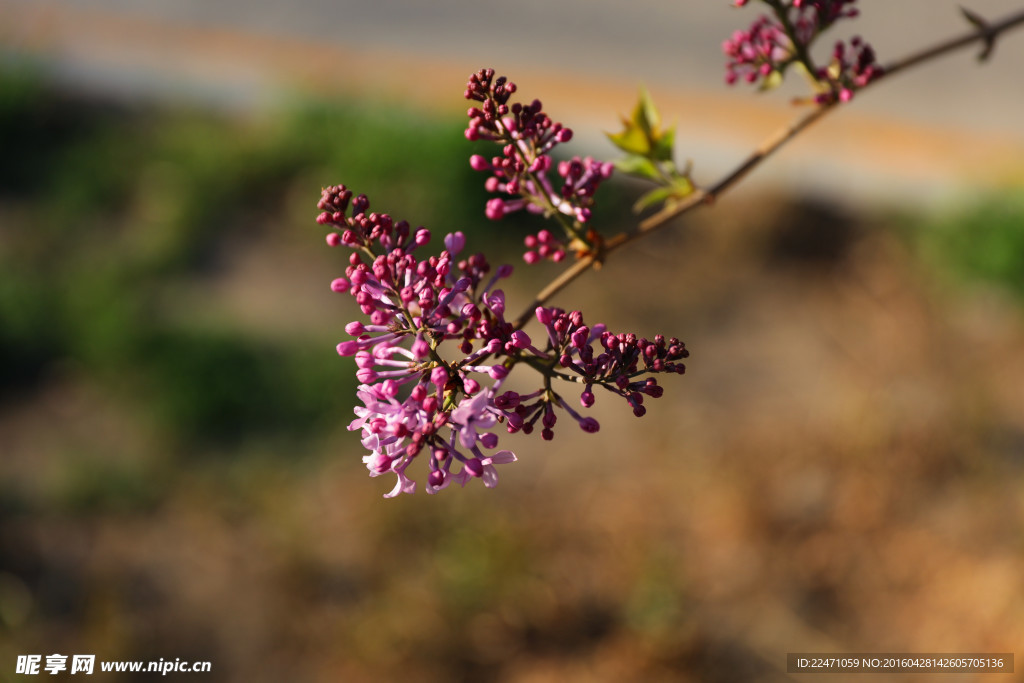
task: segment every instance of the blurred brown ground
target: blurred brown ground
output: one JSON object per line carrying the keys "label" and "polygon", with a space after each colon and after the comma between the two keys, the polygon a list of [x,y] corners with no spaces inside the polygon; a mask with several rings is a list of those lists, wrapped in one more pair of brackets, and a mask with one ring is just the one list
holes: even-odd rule
{"label": "blurred brown ground", "polygon": [[[665,379],[666,392],[640,421],[609,398],[598,400],[601,434],[588,437],[562,425],[552,445],[528,438],[509,439],[522,460],[502,470],[500,486],[381,500],[391,483],[367,479],[345,415],[317,458],[290,469],[255,462],[222,478],[189,474],[158,509],[138,516],[107,513],[78,519],[52,514],[6,521],[4,546],[19,556],[3,560],[31,570],[38,593],[12,574],[0,574],[0,603],[20,649],[0,647],[5,668],[16,653],[52,651],[96,652],[105,659],[143,656],[212,659],[212,680],[251,681],[747,681],[814,680],[784,674],[786,651],[1006,652],[1024,640],[1024,321],[1020,309],[994,290],[948,290],[927,277],[882,220],[825,204],[741,191],[677,229],[634,246],[576,284],[560,300],[617,329],[678,335],[693,352],[686,376]],[[71,371],[0,413],[0,473],[41,489],[60,486],[69,452],[161,452],[154,436],[132,420],[132,407],[79,382]],[[314,233],[248,243],[209,286],[207,305],[262,334],[321,334],[344,323],[293,306],[305,297],[334,312],[322,291],[339,266],[294,246]],[[909,145],[905,158],[927,167],[932,133],[899,129],[875,137],[851,127],[848,144],[871,163],[890,158],[892,139]],[[977,168],[990,168],[1009,153],[977,135],[943,152],[986,155]],[[391,69],[376,55],[364,58],[374,89]],[[872,680],[935,680],[934,676],[871,676]],[[74,620],[61,620],[62,605],[80,605]],[[970,675],[943,675],[943,682],[979,680]],[[511,294],[511,309],[534,291]],[[231,38],[211,36],[211,45],[228,46]],[[564,87],[558,97],[587,101]],[[625,90],[606,99],[629,101]]]}

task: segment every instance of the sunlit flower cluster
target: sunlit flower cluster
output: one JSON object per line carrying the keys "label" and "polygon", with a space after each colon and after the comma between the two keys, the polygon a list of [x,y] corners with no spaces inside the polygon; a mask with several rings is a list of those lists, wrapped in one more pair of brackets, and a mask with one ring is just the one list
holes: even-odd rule
{"label": "sunlit flower cluster", "polygon": [[[723,51],[727,57],[725,82],[732,84],[740,80],[750,83],[761,83],[764,88],[776,85],[790,64],[800,62],[816,82],[817,91],[813,99],[820,104],[849,101],[855,92],[883,74],[882,67],[876,63],[873,49],[859,38],[854,38],[848,45],[842,42],[836,43],[829,66],[814,67],[809,48],[819,35],[840,19],[857,17],[860,12],[853,6],[856,0],[763,0],[773,11],[772,16],[764,15],[757,18],[748,29],[737,31],[723,43]],[[734,5],[742,7],[748,4],[747,0],[734,0]]]}
{"label": "sunlit flower cluster", "polygon": [[[517,89],[515,84],[502,77],[495,78],[493,69],[483,69],[471,75],[464,94],[465,98],[479,103],[468,110],[469,123],[464,135],[471,141],[484,140],[495,142],[501,147],[501,153],[488,158],[478,154],[471,156],[470,165],[475,170],[491,174],[485,184],[487,191],[504,195],[487,201],[485,215],[492,220],[498,220],[510,213],[522,210],[570,221],[566,227],[569,234],[590,220],[595,193],[600,184],[612,175],[614,164],[578,157],[556,162],[551,155],[555,147],[572,139],[572,130],[553,120],[543,111],[539,99],[527,104],[508,102]],[[549,232],[544,237],[539,233],[528,240],[525,258],[529,263],[544,259],[559,261],[566,256],[566,247]],[[559,188],[548,176],[553,169],[562,180]]]}

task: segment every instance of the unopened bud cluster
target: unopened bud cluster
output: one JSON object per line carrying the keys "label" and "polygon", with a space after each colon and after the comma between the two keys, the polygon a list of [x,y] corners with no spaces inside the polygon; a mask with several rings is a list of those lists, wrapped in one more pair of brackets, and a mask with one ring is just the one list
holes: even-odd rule
{"label": "unopened bud cluster", "polygon": [[[765,87],[773,86],[791,64],[801,62],[816,82],[818,91],[813,100],[820,104],[851,100],[855,91],[883,74],[883,68],[876,63],[873,49],[859,38],[852,39],[848,45],[842,41],[835,44],[829,66],[815,67],[812,62],[809,48],[818,37],[840,19],[857,17],[860,12],[853,6],[856,0],[762,0],[774,11],[772,16],[762,15],[746,30],[739,30],[723,43],[723,51],[727,57],[725,81],[730,84],[742,80],[749,83],[761,83]],[[735,0],[733,4],[741,7],[748,4],[748,0]]]}
{"label": "unopened bud cluster", "polygon": [[[568,218],[578,227],[591,219],[591,209],[597,187],[613,173],[613,164],[577,157],[557,162],[550,156],[555,147],[572,139],[572,130],[553,120],[543,111],[539,99],[527,104],[508,102],[517,89],[515,84],[502,77],[495,78],[493,69],[482,69],[470,77],[464,94],[465,98],[480,103],[468,109],[469,122],[465,134],[468,140],[489,140],[501,146],[501,154],[488,158],[478,154],[469,158],[473,170],[491,173],[485,184],[487,191],[504,195],[487,201],[485,215],[492,220],[498,220],[510,213],[524,209],[532,213]],[[524,258],[530,263],[545,259],[560,261],[566,256],[565,246],[548,233],[546,237],[539,233],[527,242],[528,250]],[[561,179],[561,186],[556,188],[548,176],[553,169]]]}

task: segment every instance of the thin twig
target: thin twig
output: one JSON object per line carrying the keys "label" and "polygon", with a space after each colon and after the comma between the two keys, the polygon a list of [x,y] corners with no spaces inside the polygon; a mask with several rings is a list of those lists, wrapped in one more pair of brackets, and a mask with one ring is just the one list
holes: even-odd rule
{"label": "thin twig", "polygon": [[[542,289],[516,321],[515,328],[522,328],[530,319],[536,309],[588,270],[604,260],[609,254],[622,246],[664,227],[672,220],[701,205],[713,203],[718,197],[742,179],[768,157],[789,141],[835,108],[835,103],[826,103],[817,106],[767,139],[735,169],[708,189],[698,188],[683,200],[666,205],[662,210],[640,222],[634,230],[620,233],[607,240],[599,254],[582,257]],[[1024,10],[1008,16],[998,22],[984,24],[973,30],[912,54],[886,65],[882,76],[868,84],[864,89],[881,80],[906,69],[981,41],[986,44],[986,54],[990,52],[996,38],[1004,32],[1024,23]]]}

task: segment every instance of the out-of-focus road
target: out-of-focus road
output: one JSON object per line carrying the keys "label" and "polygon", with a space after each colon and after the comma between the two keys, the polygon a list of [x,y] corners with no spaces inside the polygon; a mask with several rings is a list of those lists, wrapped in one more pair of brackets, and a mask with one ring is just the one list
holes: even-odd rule
{"label": "out-of-focus road", "polygon": [[[668,118],[680,121],[680,155],[694,158],[698,174],[721,172],[793,114],[786,91],[762,95],[724,85],[721,40],[756,17],[756,9],[737,10],[726,0],[684,3],[659,0],[519,0],[512,2],[445,0],[418,3],[396,0],[293,0],[289,3],[241,0],[0,0],[0,47],[6,55],[32,54],[66,82],[128,95],[187,97],[223,105],[247,107],[272,102],[296,90],[355,96],[378,95],[458,115],[466,106],[460,95],[467,73],[487,64],[514,78],[525,95],[541,97],[551,112],[583,133],[582,142],[602,152],[598,131],[615,128],[617,113],[628,111],[638,82],[648,85]],[[954,187],[1000,180],[1020,170],[1024,147],[1024,78],[1024,30],[1004,37],[989,64],[977,65],[973,51],[964,51],[879,84],[784,153],[772,170],[759,172],[760,179],[799,182],[811,187],[886,196],[941,196]],[[837,35],[862,34],[873,44],[883,62],[968,28],[955,3],[944,0],[861,0],[862,17],[840,30]],[[1024,7],[1022,0],[974,0],[970,6],[982,15],[995,18]]]}

